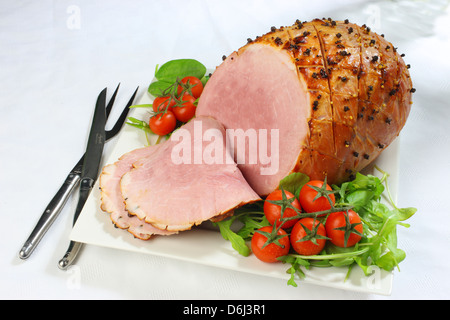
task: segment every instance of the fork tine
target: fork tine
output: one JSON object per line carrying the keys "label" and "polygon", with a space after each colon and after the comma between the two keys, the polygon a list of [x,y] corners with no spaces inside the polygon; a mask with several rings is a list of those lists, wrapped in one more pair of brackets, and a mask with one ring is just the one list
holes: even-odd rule
{"label": "fork tine", "polygon": [[130,109],[129,107],[132,105],[139,88],[140,87],[137,87],[134,93],[123,110],[121,114],[111,130],[106,131],[106,138],[107,140],[115,136],[120,130],[123,124],[124,123]]}
{"label": "fork tine", "polygon": [[108,119],[108,117],[112,109],[112,107],[114,103],[116,97],[120,84],[121,83],[119,83],[110,100],[106,108],[106,119]]}

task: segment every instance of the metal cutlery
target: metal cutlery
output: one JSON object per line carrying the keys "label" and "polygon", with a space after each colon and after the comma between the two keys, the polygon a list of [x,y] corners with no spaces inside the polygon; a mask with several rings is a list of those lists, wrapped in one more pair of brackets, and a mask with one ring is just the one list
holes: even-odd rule
{"label": "metal cutlery", "polygon": [[[87,200],[97,178],[103,153],[103,150],[106,137],[105,131],[106,119],[105,104],[106,106],[106,87],[100,94],[98,98],[93,119],[83,163],[81,175],[81,179],[79,193],[79,197],[73,220],[74,225],[78,218]],[[58,266],[62,269],[66,269],[74,260],[81,247],[81,243],[72,241],[70,241],[70,244],[64,257],[59,261]]]}
{"label": "metal cutlery", "polygon": [[[40,218],[37,224],[22,247],[19,253],[19,257],[27,260],[58,216],[61,210],[67,201],[67,200],[81,180],[83,168],[85,162],[86,152],[69,173],[60,189],[59,189],[46,208]],[[133,102],[139,88],[137,88],[125,107],[112,129],[105,131],[103,126],[104,142],[109,140],[115,136],[120,130],[126,119],[129,109]],[[103,101],[98,101],[103,107],[103,112],[105,116],[105,124],[108,118],[115,100],[120,84],[119,84],[105,109]],[[80,188],[80,196],[82,192],[82,188],[85,188],[88,184],[88,182],[82,182]],[[101,92],[99,99],[105,90],[104,96],[106,94],[106,89]],[[74,219],[74,224],[79,214],[79,212]],[[80,248],[75,248],[76,250]]]}

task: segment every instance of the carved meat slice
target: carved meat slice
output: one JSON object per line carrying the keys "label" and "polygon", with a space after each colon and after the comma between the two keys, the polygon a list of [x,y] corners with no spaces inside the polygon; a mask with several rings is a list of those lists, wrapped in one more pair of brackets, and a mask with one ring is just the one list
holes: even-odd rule
{"label": "carved meat slice", "polygon": [[156,146],[151,154],[133,163],[133,169],[123,175],[120,185],[125,204],[126,210],[130,213],[160,229],[174,232],[186,230],[207,220],[224,217],[239,206],[261,199],[253,190],[245,180],[237,166],[230,156],[226,147],[226,135],[224,127],[217,121],[209,117],[197,117],[175,131],[169,140]]}
{"label": "carved meat slice", "polygon": [[120,180],[125,173],[132,169],[132,164],[139,159],[149,155],[154,152],[157,148],[148,147],[144,147],[125,154],[115,163],[107,165],[103,169],[99,179],[99,184],[101,191],[101,209],[106,212],[110,213],[110,217],[116,227],[127,230],[136,237],[143,240],[147,240],[153,235],[169,235],[174,233],[156,228],[150,224],[144,222],[133,215],[129,215],[125,208],[124,202],[120,188]]}

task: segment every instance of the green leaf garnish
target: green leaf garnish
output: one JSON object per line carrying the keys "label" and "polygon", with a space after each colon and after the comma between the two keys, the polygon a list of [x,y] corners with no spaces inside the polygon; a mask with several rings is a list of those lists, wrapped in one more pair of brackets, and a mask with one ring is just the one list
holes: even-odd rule
{"label": "green leaf garnish", "polygon": [[[362,240],[353,247],[343,248],[338,247],[328,242],[322,252],[317,255],[307,256],[299,255],[293,252],[278,259],[282,262],[290,265],[286,272],[291,276],[286,284],[297,287],[296,279],[306,278],[302,268],[323,267],[348,267],[346,279],[350,276],[350,273],[354,266],[359,266],[368,277],[371,273],[371,266],[376,266],[387,271],[391,271],[395,268],[399,268],[399,263],[406,258],[406,253],[397,246],[397,226],[410,227],[405,222],[416,213],[417,209],[412,207],[404,208],[398,208],[393,201],[388,188],[388,174],[376,167],[383,174],[382,178],[357,173],[355,180],[343,183],[339,186],[333,185],[333,191],[318,190],[325,196],[334,192],[337,202],[328,210],[315,213],[307,213],[299,212],[299,217],[317,217],[323,214],[327,215],[332,212],[354,210],[359,214],[363,227]],[[269,223],[264,219],[263,204],[242,206],[236,214],[243,225],[236,233],[241,236],[242,241],[249,241],[256,230]],[[310,180],[302,174],[292,174],[280,181],[280,189],[289,191],[295,195],[299,195],[299,189]],[[342,228],[346,235],[346,240],[351,233],[359,233],[355,228],[356,224],[351,224],[348,220],[346,226]],[[270,202],[280,205],[282,209],[293,208],[283,191],[284,196],[282,200]],[[264,234],[275,239],[271,241],[277,243],[276,232],[277,228],[273,228],[273,234]],[[308,229],[310,238],[313,239],[314,231]],[[223,222],[222,228],[228,228],[232,226]],[[388,203],[381,202],[382,198],[388,198]],[[228,237],[230,241],[237,241],[235,239]],[[317,219],[326,220],[326,217]]]}

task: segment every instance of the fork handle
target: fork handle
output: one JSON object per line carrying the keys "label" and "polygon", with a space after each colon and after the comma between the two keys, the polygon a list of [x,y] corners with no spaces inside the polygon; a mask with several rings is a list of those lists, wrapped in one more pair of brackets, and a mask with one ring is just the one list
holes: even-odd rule
{"label": "fork handle", "polygon": [[58,267],[62,270],[67,270],[69,266],[71,266],[78,254],[80,250],[83,245],[82,243],[74,241],[70,241],[69,247],[68,248],[65,254],[62,259],[58,262]]}
{"label": "fork handle", "polygon": [[24,244],[19,253],[19,257],[22,259],[27,259],[31,254],[50,227],[56,219],[67,200],[77,184],[78,184],[81,178],[79,174],[71,172],[67,177],[63,184],[48,205],[29,237]]}

